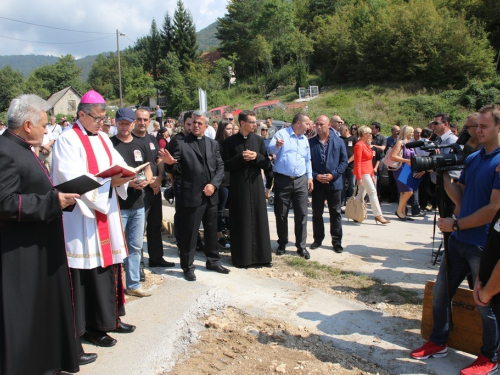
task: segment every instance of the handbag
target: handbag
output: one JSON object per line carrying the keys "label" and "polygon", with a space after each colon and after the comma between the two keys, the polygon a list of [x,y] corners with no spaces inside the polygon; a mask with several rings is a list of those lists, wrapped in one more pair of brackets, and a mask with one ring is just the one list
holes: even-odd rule
{"label": "handbag", "polygon": [[[387,166],[389,170],[394,170],[392,171],[399,169],[401,166],[401,162],[393,161],[391,158],[392,151],[393,147],[389,147],[388,151],[387,151],[385,156],[383,160],[383,163]],[[401,147],[400,155],[402,158],[402,151],[403,151]]]}
{"label": "handbag", "polygon": [[358,185],[356,188],[352,196],[348,200],[346,204],[345,214],[348,219],[352,219],[353,221],[361,223],[365,219],[367,218],[367,206],[364,199],[357,199]]}

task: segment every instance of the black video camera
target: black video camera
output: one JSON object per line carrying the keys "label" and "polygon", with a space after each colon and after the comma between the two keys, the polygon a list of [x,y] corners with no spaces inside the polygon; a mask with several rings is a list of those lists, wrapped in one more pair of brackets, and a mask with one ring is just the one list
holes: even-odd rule
{"label": "black video camera", "polygon": [[[466,158],[461,146],[463,146],[471,137],[470,133],[465,128],[461,133],[455,144],[439,145],[435,142],[428,140],[410,142],[406,144],[406,148],[414,148],[418,147],[423,151],[429,152],[429,156],[413,156],[411,160],[411,165],[412,171],[416,173],[431,170],[438,172],[463,169]],[[449,148],[451,149],[450,153],[444,154],[443,153],[437,154],[435,150]]]}

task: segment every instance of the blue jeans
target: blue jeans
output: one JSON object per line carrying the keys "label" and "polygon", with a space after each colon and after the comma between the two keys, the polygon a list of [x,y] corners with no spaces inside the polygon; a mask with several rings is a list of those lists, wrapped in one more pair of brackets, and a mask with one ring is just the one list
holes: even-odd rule
{"label": "blue jeans", "polygon": [[[482,249],[475,245],[471,245],[460,241],[451,235],[448,242],[449,262],[449,278],[451,295],[452,299],[458,288],[470,272],[472,276],[474,282],[479,271],[480,259],[482,253]],[[448,309],[452,307],[448,302],[446,276],[446,257],[444,256],[440,266],[436,282],[433,291],[433,330],[429,340],[438,345],[444,345],[448,338],[449,332]],[[496,362],[497,360],[497,352],[499,348],[499,335],[497,321],[491,306],[475,306],[481,316],[483,329],[483,344],[481,348],[481,353],[486,357]]]}
{"label": "blue jeans", "polygon": [[128,251],[128,257],[124,259],[124,265],[126,277],[126,285],[127,289],[136,289],[141,287],[140,280],[140,270],[141,252],[143,244],[143,239],[145,219],[145,214],[144,207],[136,209],[121,210],[122,223],[125,234]]}

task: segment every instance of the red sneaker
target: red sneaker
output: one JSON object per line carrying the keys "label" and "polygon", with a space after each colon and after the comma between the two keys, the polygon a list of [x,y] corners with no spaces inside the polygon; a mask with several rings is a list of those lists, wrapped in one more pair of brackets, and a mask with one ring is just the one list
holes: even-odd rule
{"label": "red sneaker", "polygon": [[488,358],[481,354],[480,354],[476,360],[472,364],[465,368],[461,370],[461,375],[487,375],[494,374],[498,372],[498,366],[496,362],[493,362]]}
{"label": "red sneaker", "polygon": [[441,346],[437,345],[430,341],[429,340],[426,344],[419,348],[410,352],[410,357],[417,359],[427,359],[431,357],[439,358],[447,356],[448,352],[447,345]]}

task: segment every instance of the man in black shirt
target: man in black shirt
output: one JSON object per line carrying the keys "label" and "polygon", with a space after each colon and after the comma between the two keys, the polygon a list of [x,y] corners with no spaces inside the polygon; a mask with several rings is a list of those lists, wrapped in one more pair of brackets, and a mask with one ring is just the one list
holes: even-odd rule
{"label": "man in black shirt", "polygon": [[163,259],[163,244],[161,236],[162,218],[162,198],[160,192],[161,181],[164,173],[164,167],[163,160],[158,158],[158,153],[159,147],[155,137],[147,133],[147,129],[150,122],[150,116],[148,108],[138,108],[135,113],[135,125],[132,134],[134,138],[144,143],[146,148],[150,153],[152,174],[153,176],[148,186],[144,188],[145,195],[144,200],[146,218],[147,232],[146,236],[147,240],[149,259],[149,267],[172,267],[176,265],[172,262],[168,262]]}
{"label": "man in black shirt", "polygon": [[342,196],[341,200],[344,207],[348,198],[352,196],[354,188],[355,182],[353,173],[354,163],[354,152],[353,154],[354,147],[358,140],[356,137],[350,134],[347,124],[341,124],[339,128],[340,136],[344,141],[348,159],[348,165],[343,174],[342,175],[342,179],[343,183],[342,188]]}
{"label": "man in black shirt", "polygon": [[387,139],[381,133],[380,135],[381,125],[379,122],[374,122],[371,124],[372,134],[372,147],[374,147],[378,149],[382,153],[384,152],[387,144]]}
{"label": "man in black shirt", "polygon": [[[151,167],[148,165],[143,171],[139,172],[136,178],[130,182],[127,191],[127,200],[119,199],[122,222],[126,236],[128,255],[124,263],[126,274],[126,294],[141,297],[151,296],[151,292],[143,290],[140,283],[140,264],[143,241],[143,237],[145,221],[145,215],[143,193],[143,189],[148,185],[152,178]],[[132,136],[132,132],[135,122],[135,113],[129,108],[122,108],[117,111],[116,115],[117,135],[110,139],[114,147],[124,159],[127,164],[132,167],[137,167],[147,162],[151,162],[151,155],[144,142]]]}

